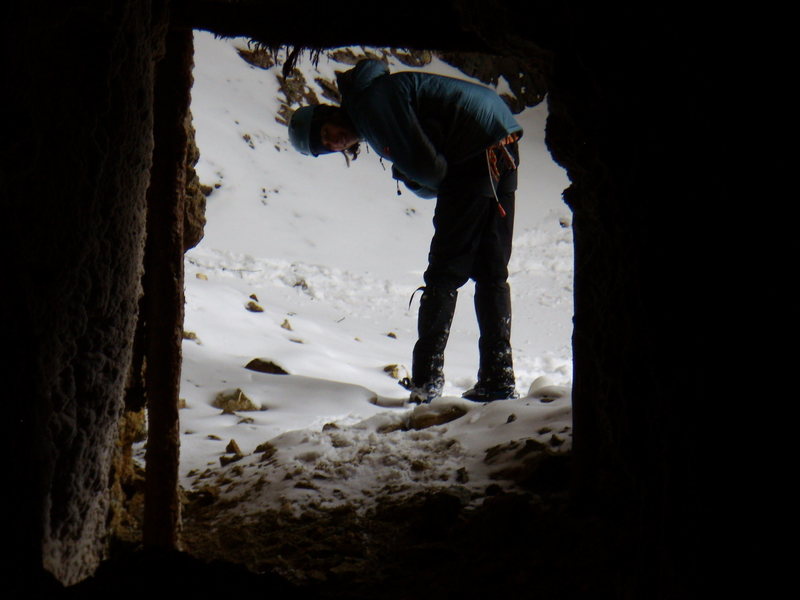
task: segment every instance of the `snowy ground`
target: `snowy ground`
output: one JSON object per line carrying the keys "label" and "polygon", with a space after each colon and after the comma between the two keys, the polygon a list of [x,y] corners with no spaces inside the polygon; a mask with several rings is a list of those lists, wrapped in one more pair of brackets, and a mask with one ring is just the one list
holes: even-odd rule
{"label": "snowy ground", "polygon": [[[524,128],[514,252],[510,268],[514,310],[513,343],[520,400],[481,405],[461,400],[460,393],[473,384],[477,366],[477,333],[470,285],[463,287],[447,353],[445,397],[428,407],[407,406],[395,376],[405,376],[415,338],[417,301],[409,308],[410,295],[421,284],[432,228],[433,204],[405,191],[399,197],[388,169],[366,150],[349,168],[340,155],[312,159],[296,154],[288,144],[285,127],[274,120],[279,106],[276,72],[249,66],[236,52],[247,40],[217,40],[207,33],[197,33],[192,108],[201,158],[197,168],[202,182],[216,188],[208,199],[205,239],[186,255],[186,330],[194,335],[185,340],[181,396],[187,405],[181,412],[181,479],[185,489],[213,488],[215,496],[237,501],[239,512],[331,506],[342,502],[361,507],[383,494],[413,493],[421,489],[457,487],[475,499],[490,485],[509,485],[498,472],[519,458],[527,439],[536,441],[560,451],[570,446],[572,259],[571,214],[559,196],[568,183],[564,171],[553,163],[543,144],[546,107],[531,108],[518,117]],[[219,393],[240,390],[257,408],[227,414],[212,404]],[[243,368],[255,357],[280,365],[289,375],[264,374]],[[335,70],[350,68],[323,56],[316,69],[329,80]],[[424,70],[466,78],[451,66],[435,61]],[[431,413],[457,419],[427,428],[424,421]],[[311,62],[300,62],[308,81],[313,81]],[[409,69],[395,61],[391,70]]]}

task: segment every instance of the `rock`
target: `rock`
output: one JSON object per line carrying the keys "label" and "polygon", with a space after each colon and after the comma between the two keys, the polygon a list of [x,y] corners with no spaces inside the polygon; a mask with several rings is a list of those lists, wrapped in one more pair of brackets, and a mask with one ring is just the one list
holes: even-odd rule
{"label": "rock", "polygon": [[259,358],[253,358],[244,368],[254,371],[271,374],[284,375],[290,374],[285,369],[274,362],[270,360]]}
{"label": "rock", "polygon": [[395,379],[400,379],[402,374],[401,371],[402,366],[395,364],[390,364],[383,367],[383,371],[391,377]]}
{"label": "rock", "polygon": [[246,309],[251,312],[264,312],[264,311],[263,307],[262,307],[254,301],[250,300],[245,306]]}
{"label": "rock", "polygon": [[199,272],[195,274],[196,279],[207,281],[208,279],[207,275]]}
{"label": "rock", "polygon": [[226,452],[228,453],[232,453],[241,455],[242,453],[240,448],[239,447],[237,442],[233,439],[231,439],[229,443],[226,447]]}
{"label": "rock", "polygon": [[514,440],[488,448],[485,452],[484,463],[489,464],[519,460],[528,455],[537,452],[546,452],[547,448],[544,444],[536,440],[528,438],[524,440]]}
{"label": "rock", "polygon": [[454,405],[438,405],[434,407],[429,405],[421,405],[414,409],[409,417],[407,427],[409,429],[418,430],[449,422],[459,418],[468,412],[462,406]]}
{"label": "rock", "polygon": [[541,403],[547,403],[561,398],[569,394],[569,388],[561,385],[556,385],[548,376],[540,376],[532,382],[528,392],[528,396],[539,399]]}
{"label": "rock", "polygon": [[281,325],[281,327],[289,331],[293,331],[291,324],[288,319],[285,319]]}
{"label": "rock", "polygon": [[531,57],[499,56],[476,52],[440,52],[438,57],[457,68],[467,75],[478,79],[488,86],[497,86],[501,77],[505,80],[513,95],[500,94],[515,114],[520,112],[528,106],[535,106],[544,99],[547,87],[546,64],[540,59]]}
{"label": "rock", "polygon": [[265,70],[275,66],[275,52],[269,49],[261,47],[257,47],[253,48],[236,48],[237,52],[241,58],[251,65]]}
{"label": "rock", "polygon": [[187,140],[185,156],[185,197],[183,215],[183,248],[184,252],[197,245],[202,239],[204,235],[206,200],[207,195],[203,192],[200,181],[195,168],[200,156],[199,150],[195,141],[195,132],[192,121],[192,114],[189,110],[184,121],[184,126],[187,136]]}
{"label": "rock", "polygon": [[277,448],[269,442],[265,442],[258,445],[253,453],[261,453],[262,455],[261,461],[265,461],[268,460],[277,453]]}
{"label": "rock", "polygon": [[425,50],[412,50],[402,51],[404,50],[391,49],[390,52],[396,59],[406,66],[417,67],[421,67],[430,63],[432,59],[432,52]]}
{"label": "rock", "polygon": [[227,414],[231,414],[238,411],[257,411],[262,409],[258,406],[248,397],[244,393],[240,388],[223,391],[218,393],[215,399],[212,403],[212,406],[222,409],[223,413]]}
{"label": "rock", "polygon": [[226,466],[234,462],[241,460],[244,457],[241,455],[235,455],[227,456],[229,455],[224,455],[220,457],[220,462],[221,466]]}

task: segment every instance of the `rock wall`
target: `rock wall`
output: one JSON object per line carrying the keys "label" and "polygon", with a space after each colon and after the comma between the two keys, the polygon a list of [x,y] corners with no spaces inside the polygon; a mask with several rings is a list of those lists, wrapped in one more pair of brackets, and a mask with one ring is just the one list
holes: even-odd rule
{"label": "rock wall", "polygon": [[15,456],[7,499],[12,501],[9,545],[18,553],[12,566],[18,579],[42,568],[67,585],[92,574],[104,554],[112,454],[118,430],[140,292],[145,221],[145,194],[148,184],[152,147],[153,68],[165,30],[161,4],[143,0],[108,5],[89,0],[41,6],[21,2],[5,9],[10,27],[3,41],[7,58],[6,95],[13,120],[9,134],[4,134],[3,236],[14,258],[4,276],[3,326],[14,353],[8,363],[11,405],[7,423],[13,427],[11,456]]}

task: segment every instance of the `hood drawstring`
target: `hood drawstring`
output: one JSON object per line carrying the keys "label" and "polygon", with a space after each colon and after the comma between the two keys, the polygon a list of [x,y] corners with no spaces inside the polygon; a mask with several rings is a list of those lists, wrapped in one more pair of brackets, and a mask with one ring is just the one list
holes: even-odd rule
{"label": "hood drawstring", "polygon": [[500,154],[505,160],[509,169],[516,170],[517,166],[506,146],[517,141],[520,137],[520,133],[514,133],[501,140],[486,150],[487,165],[490,179],[490,183],[497,205],[500,216],[505,218],[507,213],[501,204],[496,189],[496,183],[499,183],[500,175],[500,168],[498,165],[498,154]]}

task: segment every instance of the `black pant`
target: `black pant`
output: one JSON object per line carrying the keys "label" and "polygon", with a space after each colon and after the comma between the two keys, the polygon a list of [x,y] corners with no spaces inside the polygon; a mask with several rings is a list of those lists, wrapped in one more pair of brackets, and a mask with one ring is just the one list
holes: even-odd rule
{"label": "black pant", "polygon": [[[426,291],[421,302],[418,324],[419,338],[414,350],[413,379],[416,385],[431,384],[440,390],[442,382],[443,355],[455,306],[455,291],[470,279],[475,280],[475,306],[480,332],[480,367],[478,375],[478,383],[490,389],[513,388],[514,380],[510,342],[511,308],[507,266],[511,255],[517,170],[500,159],[500,181],[491,180],[485,152],[477,157],[450,169],[439,191],[433,222],[435,229],[429,255],[429,265],[424,275]],[[518,163],[517,147],[515,143],[507,148]],[[498,208],[498,199],[505,213]]]}
{"label": "black pant", "polygon": [[[471,278],[478,284],[496,285],[505,283],[508,276],[507,266],[511,255],[514,217],[515,192],[517,187],[517,171],[508,166],[501,160],[500,180],[495,184],[497,196],[505,212],[502,217],[493,192],[485,152],[475,158],[451,168],[439,191],[433,221],[435,232],[431,243],[428,267],[424,275],[426,286],[457,290]],[[516,143],[507,147],[517,161]]]}

